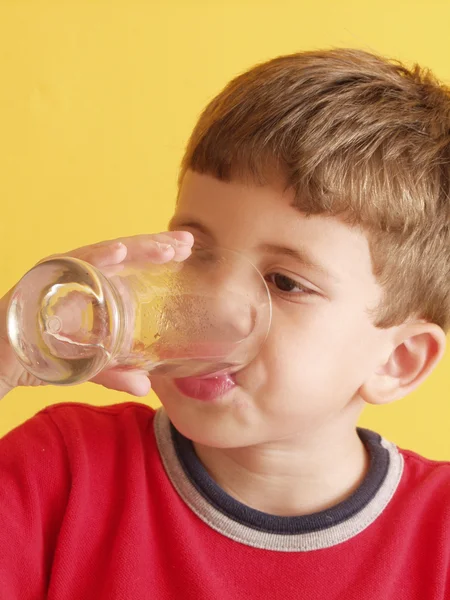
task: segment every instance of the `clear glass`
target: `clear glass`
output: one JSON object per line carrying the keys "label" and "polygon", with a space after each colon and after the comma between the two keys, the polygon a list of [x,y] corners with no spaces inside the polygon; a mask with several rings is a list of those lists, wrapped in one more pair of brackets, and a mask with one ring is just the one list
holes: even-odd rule
{"label": "clear glass", "polygon": [[7,314],[7,326],[10,342],[23,366],[34,375],[45,382],[58,385],[77,384],[91,379],[102,370],[113,367],[141,369],[174,377],[205,376],[238,371],[257,355],[267,336],[270,327],[272,310],[269,290],[262,275],[248,259],[236,252],[220,248],[196,249],[186,261],[157,265],[146,262],[125,264],[100,270],[81,260],[67,257],[58,257],[46,260],[33,268],[20,280],[13,293]]}

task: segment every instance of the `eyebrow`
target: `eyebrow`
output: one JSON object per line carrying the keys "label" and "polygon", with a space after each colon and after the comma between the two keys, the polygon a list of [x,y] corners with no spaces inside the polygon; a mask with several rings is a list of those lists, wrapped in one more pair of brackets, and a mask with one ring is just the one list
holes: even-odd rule
{"label": "eyebrow", "polygon": [[339,281],[338,278],[317,261],[312,258],[305,250],[300,250],[273,244],[261,244],[258,249],[263,252],[274,255],[284,256],[293,259],[304,267],[315,271],[335,281]]}
{"label": "eyebrow", "polygon": [[[265,253],[274,255],[283,256],[294,260],[306,268],[313,270],[337,282],[339,281],[338,277],[332,273],[316,260],[311,257],[305,249],[301,250],[274,244],[265,243],[258,246],[258,250]],[[207,226],[197,221],[188,219],[184,220],[175,217],[169,222],[169,227],[190,227],[196,229],[209,237],[216,242],[215,236]]]}

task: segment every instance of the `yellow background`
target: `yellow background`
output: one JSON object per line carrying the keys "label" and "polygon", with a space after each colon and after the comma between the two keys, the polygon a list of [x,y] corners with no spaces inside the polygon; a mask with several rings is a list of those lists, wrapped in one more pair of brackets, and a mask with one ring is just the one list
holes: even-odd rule
{"label": "yellow background", "polygon": [[[416,61],[432,68],[440,78],[450,81],[450,0],[380,0],[370,3],[359,0],[216,0],[26,1],[0,0],[0,292],[5,292],[40,257],[96,241],[127,235],[164,230],[174,205],[177,170],[185,142],[203,106],[232,77],[257,62],[285,53],[332,46],[351,46],[371,50],[412,63]],[[396,443],[433,458],[450,460],[450,368],[448,355],[435,373],[415,394],[391,406],[367,409],[360,424],[373,428]],[[108,404],[132,399],[127,396],[87,384],[71,388],[18,389],[0,402],[0,435],[47,405],[64,400]]]}

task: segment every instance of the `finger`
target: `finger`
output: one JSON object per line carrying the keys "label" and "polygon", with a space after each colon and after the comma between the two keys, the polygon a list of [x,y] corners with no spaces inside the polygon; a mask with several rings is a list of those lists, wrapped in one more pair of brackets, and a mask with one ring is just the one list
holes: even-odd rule
{"label": "finger", "polygon": [[55,258],[66,257],[71,257],[86,261],[95,266],[101,267],[105,265],[116,264],[122,262],[125,258],[127,254],[127,249],[125,245],[117,239],[110,241],[83,247],[64,253],[55,254],[48,256],[37,263],[38,264]]}
{"label": "finger", "polygon": [[173,231],[165,234],[161,234],[167,242],[174,247],[175,252],[172,260],[176,262],[181,262],[185,260],[190,256],[194,242],[194,236],[190,232],[184,231]]}
{"label": "finger", "polygon": [[188,246],[180,247],[170,243],[170,239],[166,238],[161,235],[150,238],[137,238],[123,241],[127,249],[126,263],[131,262],[135,263],[144,262],[148,262],[156,264],[163,264],[176,259],[177,260],[183,259],[189,255],[191,250]]}
{"label": "finger", "polygon": [[80,247],[71,251],[72,254],[76,254],[83,252],[87,249],[94,249],[106,246],[111,246],[118,242],[122,242],[128,244],[133,241],[148,240],[157,240],[162,241],[163,237],[165,241],[172,241],[176,240],[177,243],[182,244],[193,245],[194,241],[194,237],[190,232],[184,231],[168,231],[166,232],[148,234],[140,234],[118,238],[110,240],[104,240],[88,246]]}
{"label": "finger", "polygon": [[179,240],[166,234],[153,234],[151,235],[141,235],[115,240],[78,249],[68,254],[89,262],[99,267],[115,265],[122,261],[131,262],[148,261],[157,264],[163,264],[172,260],[182,260],[190,254],[190,244]]}
{"label": "finger", "polygon": [[113,241],[108,243],[81,248],[67,254],[90,263],[97,267],[101,267],[110,265],[119,264],[124,261],[127,256],[128,250],[126,245],[120,241]]}
{"label": "finger", "polygon": [[130,238],[125,238],[121,241],[126,245],[128,250],[127,261],[136,261],[148,259],[153,262],[162,263],[182,257],[186,257],[191,253],[193,237],[188,234],[184,237],[183,232],[179,237],[166,233],[137,236]]}
{"label": "finger", "polygon": [[151,386],[147,372],[140,371],[113,369],[102,372],[94,378],[93,377],[92,382],[117,391],[121,391],[139,397],[145,396],[149,393]]}
{"label": "finger", "polygon": [[100,242],[96,244],[78,248],[69,252],[48,257],[45,260],[60,256],[71,256],[90,263],[98,267],[116,265],[126,261],[148,260],[157,264],[162,264],[172,260],[179,262],[184,260],[190,255],[194,239],[193,235],[189,232],[183,231],[175,231],[157,234],[145,234]]}
{"label": "finger", "polygon": [[194,243],[194,238],[193,234],[187,231],[180,231],[176,230],[178,231],[173,231],[167,232],[167,235],[174,239],[180,244],[188,245],[188,246],[192,247]]}

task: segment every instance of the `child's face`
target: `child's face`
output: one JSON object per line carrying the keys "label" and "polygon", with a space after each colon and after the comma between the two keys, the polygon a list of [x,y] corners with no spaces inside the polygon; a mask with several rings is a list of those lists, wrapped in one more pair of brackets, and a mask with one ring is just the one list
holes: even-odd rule
{"label": "child's face", "polygon": [[[284,192],[281,183],[260,187],[236,182],[226,183],[209,176],[188,172],[183,180],[178,205],[170,228],[191,231],[197,240],[205,244],[212,243],[238,251],[248,256],[264,275],[271,291],[273,306],[272,326],[266,343],[254,361],[236,375],[237,386],[218,400],[206,403],[183,396],[169,379],[152,377],[153,386],[174,424],[183,434],[199,443],[219,447],[238,447],[307,435],[327,423],[354,423],[363,403],[357,392],[365,380],[386,360],[387,332],[373,326],[368,310],[377,306],[381,298],[381,290],[373,275],[367,239],[361,230],[350,227],[336,218],[325,216],[304,217],[293,205],[293,191]],[[292,279],[298,284],[290,292],[282,276]],[[295,253],[306,256],[303,262]],[[308,262],[317,264],[319,268],[312,267]]]}

